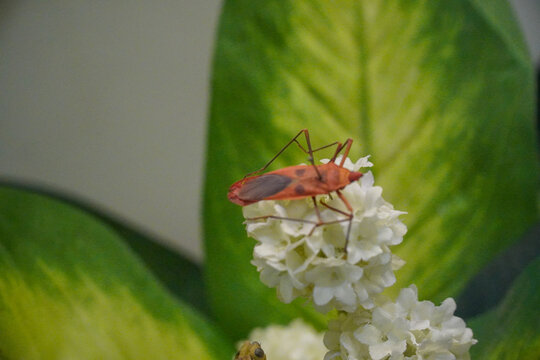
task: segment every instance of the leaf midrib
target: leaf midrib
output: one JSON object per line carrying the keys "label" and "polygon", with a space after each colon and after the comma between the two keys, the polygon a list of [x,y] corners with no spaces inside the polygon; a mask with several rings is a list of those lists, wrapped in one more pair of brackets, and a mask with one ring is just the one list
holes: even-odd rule
{"label": "leaf midrib", "polygon": [[356,11],[357,17],[356,36],[358,40],[359,56],[358,62],[359,68],[359,76],[358,80],[359,84],[359,124],[360,122],[359,136],[362,140],[362,143],[366,154],[371,154],[373,148],[372,145],[372,127],[370,113],[371,115],[371,109],[369,87],[368,54],[366,43],[366,37],[365,30],[366,30],[363,5],[363,2],[356,2]]}

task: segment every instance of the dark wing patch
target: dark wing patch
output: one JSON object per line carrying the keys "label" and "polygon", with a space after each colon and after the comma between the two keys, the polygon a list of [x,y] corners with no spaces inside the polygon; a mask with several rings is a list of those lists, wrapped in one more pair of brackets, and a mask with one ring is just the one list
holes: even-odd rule
{"label": "dark wing patch", "polygon": [[268,174],[266,175],[262,175],[251,180],[243,185],[239,192],[238,197],[247,201],[257,201],[262,200],[281,191],[291,183],[292,179],[286,176],[275,174]]}
{"label": "dark wing patch", "polygon": [[299,195],[303,195],[305,193],[305,189],[303,185],[299,184],[294,188],[295,192]]}

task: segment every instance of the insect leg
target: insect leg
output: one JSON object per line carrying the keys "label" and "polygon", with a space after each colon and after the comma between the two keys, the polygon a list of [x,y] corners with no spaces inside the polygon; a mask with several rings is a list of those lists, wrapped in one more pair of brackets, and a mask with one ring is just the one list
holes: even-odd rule
{"label": "insect leg", "polygon": [[311,197],[313,202],[316,214],[319,221],[320,222],[322,222],[322,219],[320,213],[315,196],[313,196]]}
{"label": "insect leg", "polygon": [[[329,144],[322,146],[318,148],[312,149],[312,152],[314,152],[328,148],[337,144],[340,145],[340,143],[336,141]],[[300,143],[296,142],[299,148],[307,154],[309,154],[309,151],[305,149],[304,148]]]}
{"label": "insect leg", "polygon": [[308,147],[309,160],[313,166],[317,175],[320,181],[321,180],[322,182],[322,177],[317,167],[314,162],[313,151],[311,145],[311,143],[309,137],[309,133],[306,128],[304,133],[306,139],[306,143]]}
{"label": "insect leg", "polygon": [[308,159],[313,166],[318,176],[319,180],[322,180],[322,177],[316,165],[315,164],[313,154],[315,152],[332,146],[337,145],[338,149],[341,145],[341,143],[337,142],[338,141],[326,145],[315,149],[311,149],[311,145],[307,133],[306,136],[306,142],[308,146],[308,150],[304,149],[299,142],[296,141],[297,145],[301,148],[300,149],[309,155]]}
{"label": "insect leg", "polygon": [[[251,176],[263,171],[289,147],[292,143],[296,143],[299,148],[304,152],[309,155],[309,159],[310,163],[314,166],[319,178],[322,178],[314,162],[313,153],[315,152],[338,144],[339,148],[339,142],[334,142],[312,150],[308,129],[303,129],[288,142],[270,161],[261,168],[253,172],[246,174],[244,178]],[[302,134],[304,134],[306,142],[308,148],[307,150],[301,145],[297,139]]]}
{"label": "insect leg", "polygon": [[341,167],[343,167],[345,161],[348,156],[352,143],[353,140],[349,138],[345,143],[345,151],[344,151],[342,159],[340,164],[338,165]]}
{"label": "insect leg", "polygon": [[349,213],[345,213],[347,212],[338,209],[327,204],[321,200],[320,203],[327,208],[331,210],[339,213],[348,217],[352,214]]}
{"label": "insect leg", "polygon": [[340,219],[328,221],[324,221],[321,216],[320,210],[318,206],[316,198],[313,195],[312,199],[315,211],[317,217],[317,221],[295,218],[291,218],[273,215],[267,215],[249,218],[246,218],[247,221],[263,220],[270,219],[283,220],[306,223],[314,225],[312,229],[307,236],[311,236],[315,229],[320,226],[334,224],[344,222],[348,222],[346,237],[344,248],[346,254],[352,225],[353,213],[353,209],[352,207],[344,195],[337,189],[336,193],[346,207],[349,212],[344,211],[327,204],[321,200],[320,202],[324,207],[347,217],[344,219]]}
{"label": "insect leg", "polygon": [[318,224],[318,222],[313,221],[309,220],[293,218],[284,217],[272,215],[263,215],[265,216],[261,216],[250,218],[246,218],[247,221],[260,220],[272,219],[281,220],[286,220],[314,224]]}
{"label": "insect leg", "polygon": [[343,146],[341,142],[339,142],[338,141],[336,150],[330,161],[331,162],[335,162],[335,160],[340,151],[343,149]]}
{"label": "insect leg", "polygon": [[[349,203],[348,201],[339,190],[335,190],[338,196],[346,206],[350,213],[348,214],[349,218],[349,223],[347,228],[346,239],[344,247],[345,248],[345,252],[347,252],[347,248],[352,224],[353,215],[353,211],[352,207]],[[348,148],[347,151],[348,153]]]}
{"label": "insect leg", "polygon": [[[263,216],[260,216],[252,218],[246,218],[247,221],[260,220],[272,219],[281,220],[285,220],[289,221],[300,222],[309,224],[313,224],[313,227],[308,236],[311,236],[313,232],[318,226],[322,225],[322,222],[319,215],[319,221],[313,221],[304,219],[283,217],[272,215],[267,215]],[[317,209],[317,214],[319,214],[318,208]]]}
{"label": "insect leg", "polygon": [[349,239],[352,222],[353,216],[353,212],[352,208],[345,197],[339,191],[335,191],[350,212],[348,213],[346,212],[331,206],[327,204],[321,200],[320,203],[327,208],[333,211],[343,215],[347,217],[346,219],[342,219],[333,221],[325,222],[325,224],[329,224],[343,222],[347,221],[349,222],[346,235],[346,240],[344,248],[346,254]]}
{"label": "insect leg", "polygon": [[353,140],[349,138],[343,144],[342,146],[340,142],[339,145],[334,155],[331,160],[331,162],[335,162],[336,159],[340,152],[344,149],[346,149],[345,150],[342,157],[341,162],[338,166],[343,167],[343,165],[349,153]]}
{"label": "insect leg", "polygon": [[314,205],[314,207],[318,221],[318,223],[314,225],[314,226],[308,235],[310,237],[315,230],[315,229],[322,224],[323,224],[323,221],[320,214],[320,210],[319,210],[315,196],[313,196],[311,197]]}
{"label": "insect leg", "polygon": [[349,218],[329,221],[313,221],[304,219],[283,217],[272,215],[266,215],[250,218],[246,218],[246,221],[264,220],[268,219],[283,220],[306,223],[315,225],[307,236],[311,236],[314,230],[318,227],[324,225],[328,225],[347,221],[351,221]]}
{"label": "insect leg", "polygon": [[[303,219],[283,217],[274,215],[267,215],[250,218],[246,218],[247,221],[272,219],[293,221],[306,223],[314,225],[311,231],[309,232],[308,236],[311,236],[316,228],[322,225],[331,224],[346,221],[350,220],[349,219],[329,221],[323,221],[320,212],[317,202],[315,197],[313,195],[312,199],[317,218],[318,221],[307,220]],[[331,207],[321,202],[325,206],[330,208],[346,215],[349,215],[337,209]]]}
{"label": "insect leg", "polygon": [[249,177],[250,176],[258,173],[265,170],[270,164],[294,142],[298,143],[297,139],[302,133],[306,134],[308,131],[307,129],[303,129],[288,142],[271,160],[261,168],[260,169],[253,172],[247,174],[245,177]]}
{"label": "insect leg", "polygon": [[298,137],[302,134],[304,134],[309,147],[310,148],[309,138],[309,134],[307,129],[303,129],[291,139],[273,158],[261,168],[253,172],[247,174],[245,177],[249,177],[250,176],[258,173],[265,170],[272,162],[276,159],[293,143],[296,143],[305,153],[305,149],[301,146],[297,140]]}

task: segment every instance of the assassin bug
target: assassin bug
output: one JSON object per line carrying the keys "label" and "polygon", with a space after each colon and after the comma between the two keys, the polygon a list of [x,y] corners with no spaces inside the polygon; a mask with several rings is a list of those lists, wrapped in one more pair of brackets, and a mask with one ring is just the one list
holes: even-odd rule
{"label": "assassin bug", "polygon": [[234,360],[266,360],[266,356],[261,346],[258,342],[253,342],[245,341],[241,346],[239,351],[236,354]]}
{"label": "assassin bug", "polygon": [[[248,174],[242,179],[231,185],[228,194],[228,199],[233,203],[244,206],[263,200],[291,200],[311,197],[317,217],[317,221],[276,216],[272,215],[250,218],[246,220],[277,219],[310,223],[314,225],[309,235],[311,235],[317,226],[342,222],[348,222],[345,244],[344,248],[346,252],[353,216],[353,209],[340,190],[351,183],[359,179],[363,174],[359,172],[347,170],[343,165],[352,145],[352,139],[347,139],[343,144],[337,141],[312,150],[308,129],[303,129],[294,137],[265,165],[260,169]],[[298,165],[283,168],[260,175],[256,175],[263,171],[289,146],[295,142],[309,157],[310,165]],[[343,211],[331,206],[320,200],[321,205],[346,217],[342,219],[323,222],[315,195],[329,194],[333,192],[336,193],[349,212]],[[318,165],[314,163],[313,152],[336,145],[335,153],[328,163]],[[307,150],[296,140],[304,133],[307,146]],[[336,158],[343,150],[343,155],[339,164],[336,164]]]}

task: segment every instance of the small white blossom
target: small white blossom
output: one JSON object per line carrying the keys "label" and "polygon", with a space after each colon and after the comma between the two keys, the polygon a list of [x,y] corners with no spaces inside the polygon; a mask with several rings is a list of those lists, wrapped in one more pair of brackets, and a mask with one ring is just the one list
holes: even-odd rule
{"label": "small white blossom", "polygon": [[402,289],[396,301],[392,302],[381,296],[376,300],[376,308],[369,310],[359,308],[355,313],[341,313],[337,319],[330,321],[329,328],[324,338],[325,344],[330,351],[325,355],[325,360],[358,360],[362,359],[385,360],[395,360],[399,359],[422,360],[440,359],[447,360],[469,360],[469,347],[477,342],[473,337],[471,329],[467,328],[464,321],[460,318],[453,315],[456,307],[455,301],[451,298],[446,299],[439,307],[428,301],[418,301],[417,288],[413,285],[408,288]]}
{"label": "small white blossom", "polygon": [[[269,287],[275,287],[280,300],[287,303],[300,296],[312,299],[318,311],[326,312],[334,308],[351,312],[360,305],[369,308],[373,306],[372,297],[395,283],[394,271],[403,265],[403,261],[391,254],[389,247],[401,243],[407,228],[398,218],[403,212],[396,210],[382,198],[382,188],[374,185],[372,172],[366,172],[359,181],[351,183],[341,191],[353,209],[353,214],[347,251],[344,249],[349,221],[315,227],[312,223],[290,220],[266,219],[246,222],[248,234],[259,242],[255,247],[253,263],[259,270],[261,281]],[[261,201],[244,207],[244,217],[251,218],[269,215],[317,222],[317,215],[312,200],[308,198],[299,200]],[[320,205],[321,218],[326,222],[347,219],[344,215]],[[346,207],[338,196],[317,196],[317,201],[322,200],[330,206],[348,213]],[[347,158],[343,166],[353,171],[373,165],[365,156],[354,164]]]}
{"label": "small white blossom", "polygon": [[257,328],[253,330],[249,336],[249,340],[259,342],[266,354],[268,360],[321,360],[327,351],[323,343],[323,334],[315,331],[312,327],[298,318],[287,326],[274,325],[264,328]]}

